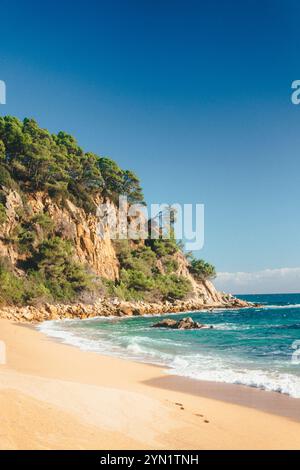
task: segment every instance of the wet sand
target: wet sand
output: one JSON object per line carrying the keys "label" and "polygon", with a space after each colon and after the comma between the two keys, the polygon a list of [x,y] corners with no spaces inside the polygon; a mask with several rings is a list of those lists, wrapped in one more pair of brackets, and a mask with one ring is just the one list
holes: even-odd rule
{"label": "wet sand", "polygon": [[210,398],[255,409],[291,419],[300,422],[300,399],[293,398],[287,395],[271,391],[267,391],[242,385],[205,381],[200,381],[173,375],[152,379],[146,384],[166,390],[175,390],[196,396]]}

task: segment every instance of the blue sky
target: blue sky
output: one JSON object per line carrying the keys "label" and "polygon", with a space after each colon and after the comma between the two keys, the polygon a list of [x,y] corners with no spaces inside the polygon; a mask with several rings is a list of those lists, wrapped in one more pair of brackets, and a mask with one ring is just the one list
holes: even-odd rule
{"label": "blue sky", "polygon": [[213,262],[221,272],[260,272],[267,269],[296,268],[300,266],[300,180],[300,106],[291,105],[291,81],[300,78],[299,52],[300,48],[299,2],[274,0],[250,1],[116,1],[4,1],[1,6],[0,55],[0,78],[7,84],[7,104],[0,107],[0,114],[34,117],[40,124],[53,132],[65,130],[76,136],[82,148],[116,159],[121,166],[135,170],[141,178],[147,202],[205,203],[205,248],[197,254]]}

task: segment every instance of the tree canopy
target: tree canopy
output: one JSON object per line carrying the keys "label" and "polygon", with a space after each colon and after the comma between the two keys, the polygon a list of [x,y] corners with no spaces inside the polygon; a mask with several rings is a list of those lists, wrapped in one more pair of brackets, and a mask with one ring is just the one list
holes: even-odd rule
{"label": "tree canopy", "polygon": [[10,184],[15,181],[23,191],[35,191],[40,190],[47,191],[51,196],[60,199],[69,198],[88,211],[93,211],[93,195],[100,194],[117,202],[119,195],[127,196],[130,203],[143,202],[143,195],[139,180],[134,172],[122,169],[110,158],[102,157],[90,152],[85,152],[78,144],[74,137],[62,131],[57,134],[51,134],[46,130],[40,128],[35,120],[26,118],[22,122],[13,116],[0,117],[0,184]]}
{"label": "tree canopy", "polygon": [[199,280],[205,280],[212,279],[216,277],[216,272],[215,267],[211,264],[207,262],[202,259],[197,259],[193,258],[190,262],[190,271],[195,278]]}

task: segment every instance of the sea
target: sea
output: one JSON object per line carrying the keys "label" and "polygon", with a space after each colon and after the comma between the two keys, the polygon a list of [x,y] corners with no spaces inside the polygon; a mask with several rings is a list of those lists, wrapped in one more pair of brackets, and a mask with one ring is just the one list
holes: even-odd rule
{"label": "sea", "polygon": [[272,294],[268,295],[243,295],[239,298],[261,304],[260,308],[232,309],[217,309],[211,312],[201,311],[177,314],[163,315],[175,319],[190,316],[197,321],[214,327],[210,329],[190,330],[176,330],[152,327],[161,318],[157,315],[138,317],[99,317],[83,320],[61,320],[44,322],[38,326],[39,330],[49,336],[86,351],[92,351],[102,354],[158,365],[165,367],[167,373],[183,376],[203,381],[210,381],[245,385],[286,394],[300,399],[300,294]]}

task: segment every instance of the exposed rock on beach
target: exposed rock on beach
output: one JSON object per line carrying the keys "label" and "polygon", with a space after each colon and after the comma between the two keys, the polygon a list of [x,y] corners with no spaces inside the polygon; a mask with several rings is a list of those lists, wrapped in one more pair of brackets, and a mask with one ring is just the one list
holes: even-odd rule
{"label": "exposed rock on beach", "polygon": [[151,326],[158,328],[182,329],[186,330],[195,329],[211,329],[214,327],[212,326],[205,325],[193,320],[191,317],[186,317],[177,321],[173,319],[168,318],[161,321]]}

